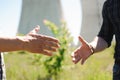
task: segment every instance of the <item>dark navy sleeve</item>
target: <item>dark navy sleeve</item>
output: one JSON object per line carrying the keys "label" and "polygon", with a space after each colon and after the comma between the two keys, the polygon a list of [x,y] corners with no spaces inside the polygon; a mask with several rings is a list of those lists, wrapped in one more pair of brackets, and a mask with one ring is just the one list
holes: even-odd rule
{"label": "dark navy sleeve", "polygon": [[101,37],[102,38],[107,42],[108,46],[108,48],[111,44],[111,42],[113,38],[114,31],[113,26],[108,15],[109,13],[107,9],[107,3],[104,3],[102,13],[103,21],[99,34],[98,32],[98,37]]}

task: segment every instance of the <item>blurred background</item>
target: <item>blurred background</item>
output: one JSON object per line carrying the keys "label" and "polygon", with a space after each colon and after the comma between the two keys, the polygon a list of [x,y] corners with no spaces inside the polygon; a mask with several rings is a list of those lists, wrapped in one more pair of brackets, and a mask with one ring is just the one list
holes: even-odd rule
{"label": "blurred background", "polygon": [[[0,32],[4,33],[2,34],[13,36],[17,34],[15,33],[20,33],[25,34],[29,32],[31,30],[37,25],[40,25],[41,27],[40,33],[44,34],[51,35],[50,31],[44,26],[43,21],[45,19],[47,19],[59,25],[62,20],[64,20],[66,21],[70,31],[74,37],[75,36],[78,37],[79,33],[80,33],[80,29],[82,16],[81,9],[80,0],[70,0],[69,2],[66,0],[51,0],[53,1],[45,0],[34,0],[36,1],[30,0],[15,0],[17,1],[11,0],[13,1],[5,0],[0,0],[0,23],[1,21],[0,28],[1,28]],[[79,38],[75,39],[77,40]]]}
{"label": "blurred background", "polygon": [[78,41],[78,35],[82,35],[82,36],[89,41],[91,41],[98,32],[100,28],[102,20],[101,17],[101,11],[104,0],[86,0],[88,1],[80,0],[68,0],[70,1],[64,0],[51,0],[53,1],[45,0],[15,0],[17,1],[11,0],[12,1],[6,0],[0,0],[0,23],[1,21],[0,28],[0,32],[5,35],[9,35],[12,36],[16,35],[16,33],[26,34],[27,33],[35,27],[36,25],[40,25],[41,26],[41,30],[40,33],[50,35],[52,35],[48,29],[44,26],[43,21],[45,19],[49,20],[53,22],[58,25],[59,25],[62,20],[63,20],[67,23],[67,27],[68,27],[71,34],[74,38],[74,41],[76,45]]}
{"label": "blurred background", "polygon": [[[61,64],[63,66],[58,66],[64,70],[59,74],[58,78],[52,78],[48,79],[42,78],[46,76],[40,73],[44,73],[47,74],[47,72],[44,72],[44,68],[42,71],[43,66],[41,63],[38,68],[38,66],[34,65],[34,66],[30,64],[30,56],[34,56],[35,59],[33,61],[37,59],[41,60],[41,54],[39,57],[35,55],[30,54],[30,55],[26,54],[22,55],[18,53],[27,53],[23,51],[19,52],[11,52],[11,54],[9,54],[5,55],[6,68],[7,74],[7,79],[10,80],[111,80],[112,78],[111,74],[113,61],[112,55],[113,57],[113,49],[114,45],[104,52],[101,52],[100,55],[94,55],[83,67],[79,64],[75,65],[73,64],[69,55],[76,47],[79,43],[78,40],[78,36],[81,35],[89,42],[92,41],[99,31],[102,23],[101,10],[102,12],[102,6],[105,0],[0,0],[0,31],[1,35],[8,36],[14,36],[18,34],[26,34],[36,26],[36,25],[40,25],[40,29],[39,33],[42,34],[50,36],[59,37],[63,37],[61,36],[55,36],[53,32],[45,25],[44,20],[49,20],[51,25],[51,23],[53,23],[57,25],[58,29],[63,31],[58,31],[58,33],[70,32],[69,33],[72,38],[73,38],[70,42],[74,44],[74,48],[73,46],[71,47],[68,43],[61,46],[65,46],[61,49],[66,49],[65,55],[61,55],[65,57],[63,58]],[[66,23],[65,28],[61,29],[60,26],[61,28],[62,21]],[[68,40],[66,38],[69,40],[69,36],[68,34],[64,35],[65,39],[60,41]],[[60,62],[60,61],[56,59],[56,63]],[[19,71],[18,71],[20,67],[24,67]],[[58,53],[58,54],[61,53],[60,49]],[[107,55],[105,54],[101,54],[103,53],[107,53]],[[12,54],[12,53],[16,53],[17,54]],[[66,47],[70,47],[68,48],[64,48]],[[48,56],[47,59],[49,59]],[[97,59],[98,61],[95,60]],[[39,71],[41,72],[36,72]]]}

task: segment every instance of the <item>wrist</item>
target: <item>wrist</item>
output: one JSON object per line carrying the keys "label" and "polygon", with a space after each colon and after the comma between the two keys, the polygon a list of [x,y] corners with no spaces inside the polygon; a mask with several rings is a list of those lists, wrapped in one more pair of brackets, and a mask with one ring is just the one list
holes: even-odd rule
{"label": "wrist", "polygon": [[18,36],[20,37],[16,37],[20,44],[19,47],[20,50],[26,50],[26,46],[28,41],[25,37],[21,36],[23,37]]}
{"label": "wrist", "polygon": [[89,46],[90,48],[92,53],[90,54],[94,54],[95,51],[92,45],[90,43]]}

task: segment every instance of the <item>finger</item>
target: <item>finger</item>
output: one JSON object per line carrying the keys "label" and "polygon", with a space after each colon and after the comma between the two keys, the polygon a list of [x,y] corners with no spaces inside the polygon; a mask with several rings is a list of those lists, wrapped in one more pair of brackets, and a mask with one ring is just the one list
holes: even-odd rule
{"label": "finger", "polygon": [[81,59],[81,57],[77,58],[73,57],[75,58],[72,58],[72,60],[76,65]]}
{"label": "finger", "polygon": [[75,50],[71,55],[71,57],[76,57],[82,55],[80,53],[80,49],[79,48]]}
{"label": "finger", "polygon": [[74,51],[75,55],[76,55],[80,53],[80,48],[78,48]]}
{"label": "finger", "polygon": [[78,54],[75,52],[74,51],[71,55],[72,58],[77,57]]}
{"label": "finger", "polygon": [[75,54],[70,55],[72,56],[72,60],[75,64],[76,63],[79,61],[80,61],[81,57],[80,55],[75,56]]}
{"label": "finger", "polygon": [[52,52],[45,50],[41,51],[41,53],[43,53],[45,55],[52,56],[53,55]]}
{"label": "finger", "polygon": [[40,30],[40,26],[38,24],[33,30],[28,33],[31,34],[35,34]]}
{"label": "finger", "polygon": [[59,40],[53,37],[44,35],[38,34],[36,34],[31,36],[41,39],[45,41],[51,41],[59,43]]}
{"label": "finger", "polygon": [[82,44],[86,44],[87,43],[81,36],[77,37],[79,38],[79,40]]}
{"label": "finger", "polygon": [[48,45],[45,49],[49,51],[55,52],[56,50],[57,52],[57,49],[53,47],[49,46]]}
{"label": "finger", "polygon": [[86,60],[85,58],[82,58],[81,65],[83,65]]}
{"label": "finger", "polygon": [[45,40],[51,41],[59,43],[59,40],[53,37],[48,36],[44,36],[42,37],[46,39]]}
{"label": "finger", "polygon": [[36,33],[39,32],[40,28],[40,26],[38,24],[35,29]]}
{"label": "finger", "polygon": [[76,60],[74,56],[72,59],[72,60],[75,64],[75,60]]}
{"label": "finger", "polygon": [[46,41],[46,45],[49,46],[57,48],[61,47],[60,46],[58,43],[50,41]]}

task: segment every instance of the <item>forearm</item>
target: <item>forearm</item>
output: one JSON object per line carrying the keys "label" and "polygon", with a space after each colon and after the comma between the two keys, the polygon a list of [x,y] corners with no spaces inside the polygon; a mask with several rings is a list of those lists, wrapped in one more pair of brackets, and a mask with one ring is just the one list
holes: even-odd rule
{"label": "forearm", "polygon": [[95,52],[99,52],[107,48],[108,46],[107,42],[103,39],[100,37],[95,37],[95,39],[89,44],[93,47],[94,51]]}
{"label": "forearm", "polygon": [[21,37],[0,37],[0,52],[4,52],[13,51],[22,50],[23,48],[23,41],[19,38]]}

